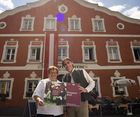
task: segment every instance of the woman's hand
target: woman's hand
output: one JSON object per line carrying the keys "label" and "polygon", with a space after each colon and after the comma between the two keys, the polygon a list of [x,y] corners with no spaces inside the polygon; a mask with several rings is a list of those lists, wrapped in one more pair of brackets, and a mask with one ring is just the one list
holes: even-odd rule
{"label": "woman's hand", "polygon": [[39,97],[38,98],[37,96],[36,101],[39,106],[44,106],[44,101]]}

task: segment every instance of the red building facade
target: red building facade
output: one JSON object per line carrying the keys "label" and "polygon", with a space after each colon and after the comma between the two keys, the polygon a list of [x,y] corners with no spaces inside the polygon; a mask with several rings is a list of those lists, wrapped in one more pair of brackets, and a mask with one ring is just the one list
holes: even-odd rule
{"label": "red building facade", "polygon": [[[55,65],[59,67],[60,75],[67,73],[62,67],[61,62],[62,59],[67,56],[71,58],[75,64],[75,68],[84,68],[96,82],[96,86],[95,90],[98,92],[98,96],[101,97],[107,96],[113,98],[123,95],[129,98],[140,98],[140,27],[140,20],[132,19],[125,16],[119,13],[111,11],[105,8],[86,2],[83,0],[41,0],[38,2],[31,3],[0,14],[0,56],[1,60],[0,65],[0,95],[1,99],[0,103],[0,107],[23,107],[27,99],[30,99],[33,92],[39,80],[43,78],[47,77],[47,69],[49,65]],[[132,87],[112,87],[111,84],[117,79],[131,79],[135,81],[136,85]]]}

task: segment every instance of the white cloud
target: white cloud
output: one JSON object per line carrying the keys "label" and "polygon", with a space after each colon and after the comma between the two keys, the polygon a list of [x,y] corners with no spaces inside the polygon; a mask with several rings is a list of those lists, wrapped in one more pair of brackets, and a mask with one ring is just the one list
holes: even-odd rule
{"label": "white cloud", "polygon": [[4,9],[0,7],[0,15],[4,10]]}
{"label": "white cloud", "polygon": [[116,5],[109,8],[109,9],[113,11],[115,11],[122,12],[126,7],[126,5]]}
{"label": "white cloud", "polygon": [[14,8],[14,4],[13,4],[12,0],[0,0],[0,6],[5,8],[5,10],[9,9],[13,9]]}
{"label": "white cloud", "polygon": [[121,12],[122,14],[132,18],[139,19],[140,19],[140,7],[136,6],[129,9],[125,6],[127,5],[115,5],[117,6],[113,6],[109,8],[110,10],[115,11]]}
{"label": "white cloud", "polygon": [[4,11],[0,9],[0,14]]}
{"label": "white cloud", "polygon": [[140,7],[136,6],[134,7],[133,7],[130,9],[123,12],[123,14],[132,18],[139,19],[140,19]]}

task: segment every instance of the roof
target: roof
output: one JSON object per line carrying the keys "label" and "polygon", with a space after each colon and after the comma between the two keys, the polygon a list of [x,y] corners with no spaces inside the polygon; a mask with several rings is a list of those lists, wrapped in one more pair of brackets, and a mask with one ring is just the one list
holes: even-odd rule
{"label": "roof", "polygon": [[[84,0],[72,0],[76,2],[80,5],[87,8],[94,9],[94,10],[102,12],[112,16],[115,16],[120,19],[124,21],[126,21],[132,23],[140,24],[140,20],[127,17],[120,13],[115,11],[112,11],[104,7],[100,6],[97,5],[99,4],[96,4],[90,3]],[[16,9],[8,10],[0,14],[0,19],[2,19],[10,15],[13,15],[19,12],[23,11],[37,7],[41,6],[51,1],[52,0],[38,0],[40,1],[32,2],[33,3],[28,3],[25,5],[14,8]]]}

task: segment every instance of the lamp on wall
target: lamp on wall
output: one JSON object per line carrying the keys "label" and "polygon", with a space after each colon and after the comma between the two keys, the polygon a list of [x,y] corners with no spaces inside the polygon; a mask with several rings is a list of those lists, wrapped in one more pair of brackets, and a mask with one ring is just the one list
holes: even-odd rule
{"label": "lamp on wall", "polygon": [[116,80],[113,84],[110,84],[115,87],[117,86],[121,87],[128,86],[132,86],[136,85],[136,84],[135,80],[129,79],[118,79],[120,80]]}

